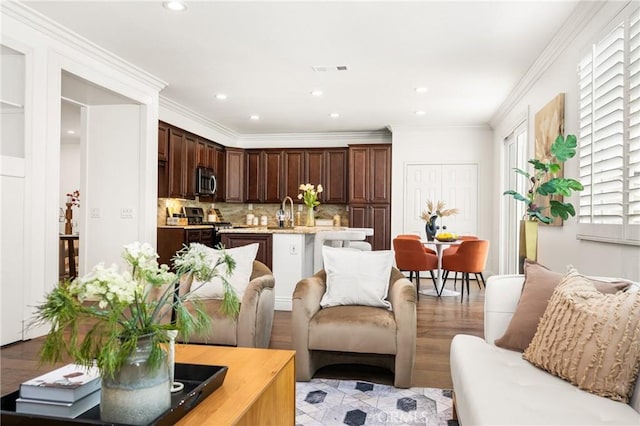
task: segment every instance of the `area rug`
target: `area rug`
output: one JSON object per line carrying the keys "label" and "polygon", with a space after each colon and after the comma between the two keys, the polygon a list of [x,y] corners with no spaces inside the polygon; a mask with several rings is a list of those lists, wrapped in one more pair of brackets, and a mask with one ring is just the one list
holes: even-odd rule
{"label": "area rug", "polygon": [[352,426],[399,425],[457,426],[457,422],[452,419],[452,399],[450,390],[417,387],[405,389],[363,381],[323,379],[313,379],[309,382],[296,382],[296,426],[314,426],[347,425]]}

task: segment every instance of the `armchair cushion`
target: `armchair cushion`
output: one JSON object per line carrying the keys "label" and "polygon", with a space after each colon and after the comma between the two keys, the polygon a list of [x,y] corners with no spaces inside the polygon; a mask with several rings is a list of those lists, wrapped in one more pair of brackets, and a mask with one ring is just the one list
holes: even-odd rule
{"label": "armchair cushion", "polygon": [[391,305],[387,299],[389,284],[389,278],[393,264],[394,256],[392,251],[359,251],[323,246],[323,252],[327,289],[320,303],[323,308],[342,305],[362,305],[390,309]]}
{"label": "armchair cushion", "polygon": [[[220,273],[223,274],[235,291],[240,301],[242,301],[253,271],[253,263],[256,257],[259,245],[256,243],[224,250],[236,261],[236,267],[231,275],[223,266]],[[222,280],[220,277],[215,277],[207,282],[203,282],[193,279],[191,286],[193,290],[192,297],[196,297],[202,299],[222,299],[224,294]],[[213,265],[217,262],[220,256],[220,250],[208,249],[208,258]]]}
{"label": "armchair cushion", "polygon": [[[525,280],[520,298],[515,312],[504,335],[495,341],[495,345],[507,349],[523,352],[527,347],[535,334],[540,320],[555,289],[563,277],[563,274],[551,271],[542,265],[533,261],[525,260]],[[611,282],[597,280],[589,278],[600,292],[607,293],[613,293],[628,288],[631,283],[624,281]]]}

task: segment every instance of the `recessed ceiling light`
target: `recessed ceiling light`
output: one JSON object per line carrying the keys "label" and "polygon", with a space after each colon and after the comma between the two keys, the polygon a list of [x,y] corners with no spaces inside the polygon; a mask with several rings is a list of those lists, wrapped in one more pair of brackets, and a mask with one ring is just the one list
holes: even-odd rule
{"label": "recessed ceiling light", "polygon": [[260,119],[259,115],[252,115],[251,114],[250,119],[256,121],[254,120],[258,120]]}
{"label": "recessed ceiling light", "polygon": [[169,0],[171,1],[167,1],[163,2],[163,7],[164,7],[169,10],[174,11],[185,11],[187,8],[186,2],[185,4],[183,0]]}
{"label": "recessed ceiling light", "polygon": [[67,133],[68,134],[72,135],[76,133],[75,132],[74,130],[68,130]]}
{"label": "recessed ceiling light", "polygon": [[418,116],[422,116],[426,114],[426,112],[421,110],[418,110],[413,113]]}
{"label": "recessed ceiling light", "polygon": [[323,91],[321,90],[313,90],[312,92],[311,90],[311,95],[315,97],[319,97],[323,95]]}
{"label": "recessed ceiling light", "polygon": [[335,113],[331,113],[330,112],[329,117],[333,118],[337,118],[341,115],[339,113],[333,112]]}
{"label": "recessed ceiling light", "polygon": [[417,93],[425,93],[429,90],[425,87],[417,87],[413,90]]}
{"label": "recessed ceiling light", "polygon": [[215,95],[216,99],[221,100],[225,100],[227,99],[227,95],[222,93],[219,93]]}

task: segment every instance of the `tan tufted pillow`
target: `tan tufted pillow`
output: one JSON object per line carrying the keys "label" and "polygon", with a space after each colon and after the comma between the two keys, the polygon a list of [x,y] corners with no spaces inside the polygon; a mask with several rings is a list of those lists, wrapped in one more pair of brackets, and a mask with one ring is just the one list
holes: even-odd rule
{"label": "tan tufted pillow", "polygon": [[[504,335],[495,341],[495,345],[503,348],[522,352],[527,348],[535,333],[539,322],[555,289],[563,277],[560,273],[554,272],[542,265],[527,259],[525,263],[525,280],[520,298],[514,314]],[[622,281],[608,282],[589,279],[596,287],[600,291],[604,293],[614,293],[629,287],[629,282]]]}
{"label": "tan tufted pillow", "polygon": [[570,270],[555,290],[532,341],[522,356],[533,364],[589,392],[618,401],[628,403],[640,366],[640,292],[620,292],[616,294],[602,294],[584,277],[580,275],[571,267]]}

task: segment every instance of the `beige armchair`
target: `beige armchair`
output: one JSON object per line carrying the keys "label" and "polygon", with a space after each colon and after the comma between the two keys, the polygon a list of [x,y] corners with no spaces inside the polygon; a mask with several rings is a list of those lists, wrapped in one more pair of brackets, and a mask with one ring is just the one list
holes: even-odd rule
{"label": "beige armchair", "polygon": [[393,310],[367,306],[340,306],[321,308],[320,302],[326,290],[326,275],[323,269],[313,276],[302,280],[296,286],[293,296],[292,319],[297,381],[309,381],[318,369],[326,365],[339,364],[365,364],[388,368],[395,373],[394,386],[401,388],[410,388],[415,355],[416,341],[416,298],[414,285],[400,272],[392,267],[388,297]]}
{"label": "beige armchair", "polygon": [[[274,305],[275,301],[274,288],[275,281],[270,269],[259,261],[254,261],[252,275],[241,302],[239,315],[236,319],[225,316],[221,311],[221,300],[215,299],[203,299],[204,306],[212,319],[212,326],[208,333],[193,334],[186,339],[189,343],[202,343],[249,347],[268,348],[270,340],[274,313]],[[185,282],[180,284],[180,294],[186,292],[189,287]],[[180,341],[186,340],[179,337]],[[188,307],[190,302],[186,302]]]}

